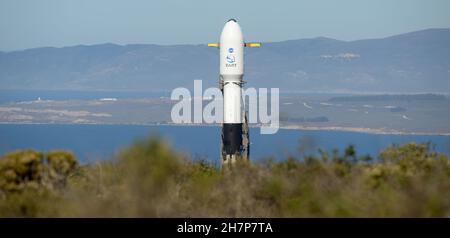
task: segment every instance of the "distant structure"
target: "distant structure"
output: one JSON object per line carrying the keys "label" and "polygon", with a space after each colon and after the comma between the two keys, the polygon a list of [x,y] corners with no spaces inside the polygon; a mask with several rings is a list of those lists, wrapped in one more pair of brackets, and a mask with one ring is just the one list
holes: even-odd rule
{"label": "distant structure", "polygon": [[249,160],[250,144],[249,137],[248,120],[247,112],[242,109],[242,104],[245,109],[245,102],[242,103],[241,91],[244,83],[243,79],[244,71],[244,47],[260,47],[261,43],[244,43],[243,35],[240,27],[235,19],[231,19],[226,22],[221,34],[219,43],[211,43],[207,45],[210,47],[215,47],[220,49],[220,66],[219,87],[223,93],[224,107],[221,141],[221,162],[222,168],[230,166],[238,160]]}
{"label": "distant structure", "polygon": [[117,101],[117,98],[101,98],[100,101]]}

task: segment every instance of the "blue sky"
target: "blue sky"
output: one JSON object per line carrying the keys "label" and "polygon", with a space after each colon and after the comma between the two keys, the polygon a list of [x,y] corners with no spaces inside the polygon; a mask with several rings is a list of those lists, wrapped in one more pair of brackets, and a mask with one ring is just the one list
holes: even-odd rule
{"label": "blue sky", "polygon": [[268,42],[322,36],[345,40],[377,38],[428,28],[450,28],[450,0],[305,0],[249,1],[227,0],[223,1],[205,0],[164,0],[160,1],[140,0],[119,1],[109,0],[0,0],[0,51],[6,51],[45,46],[54,46],[58,47],[83,44],[87,45],[110,42],[120,44],[143,43],[166,44],[199,44],[217,40],[223,25],[228,18],[237,18],[243,28],[245,40]]}

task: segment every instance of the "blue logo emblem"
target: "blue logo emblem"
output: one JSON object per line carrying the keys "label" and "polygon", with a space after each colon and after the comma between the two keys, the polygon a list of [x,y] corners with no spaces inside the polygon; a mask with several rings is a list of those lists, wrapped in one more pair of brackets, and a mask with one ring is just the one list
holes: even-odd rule
{"label": "blue logo emblem", "polygon": [[230,48],[228,49],[229,53],[233,53],[234,51],[234,49],[232,48]]}
{"label": "blue logo emblem", "polygon": [[235,57],[232,55],[227,55],[226,60],[229,64],[235,63]]}

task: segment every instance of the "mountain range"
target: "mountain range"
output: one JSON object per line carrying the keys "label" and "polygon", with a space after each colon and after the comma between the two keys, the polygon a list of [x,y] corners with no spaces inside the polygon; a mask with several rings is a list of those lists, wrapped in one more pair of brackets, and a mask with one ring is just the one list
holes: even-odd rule
{"label": "mountain range", "polygon": [[[248,87],[276,87],[285,92],[348,92],[371,93],[381,92],[402,93],[435,92],[450,93],[450,29],[428,29],[379,39],[371,39],[352,41],[343,41],[322,37],[315,38],[263,43],[261,48],[248,48],[245,53],[245,80]],[[174,45],[168,46],[148,44],[119,45],[108,43],[96,45],[82,45],[58,48],[46,47],[7,52],[0,52],[0,89],[71,90],[166,91],[178,87],[186,87],[193,88],[193,79],[202,79],[204,87],[217,86],[218,78],[218,50],[201,45]]]}

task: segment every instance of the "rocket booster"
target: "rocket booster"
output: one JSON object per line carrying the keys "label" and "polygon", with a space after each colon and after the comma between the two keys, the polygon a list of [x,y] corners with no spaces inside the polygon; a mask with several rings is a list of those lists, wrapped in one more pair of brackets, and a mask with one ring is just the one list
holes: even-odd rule
{"label": "rocket booster", "polygon": [[223,82],[223,109],[224,107],[223,129],[222,127],[224,150],[227,155],[233,155],[239,153],[242,141],[241,96],[241,88],[244,71],[244,52],[243,54],[244,46],[243,37],[241,29],[237,22],[234,20],[229,20],[224,27],[220,39],[220,77]]}
{"label": "rocket booster", "polygon": [[244,47],[259,47],[260,43],[244,43],[243,35],[240,27],[235,19],[229,19],[225,25],[221,34],[219,43],[208,44],[208,46],[217,47],[220,49],[220,67],[219,84],[223,94],[223,111],[222,140],[222,163],[230,163],[236,160],[237,156],[244,157],[242,153],[246,153],[248,159],[248,148],[249,144],[248,131],[248,127],[246,117],[242,115],[242,109],[241,105],[242,101],[242,90],[244,70]]}

